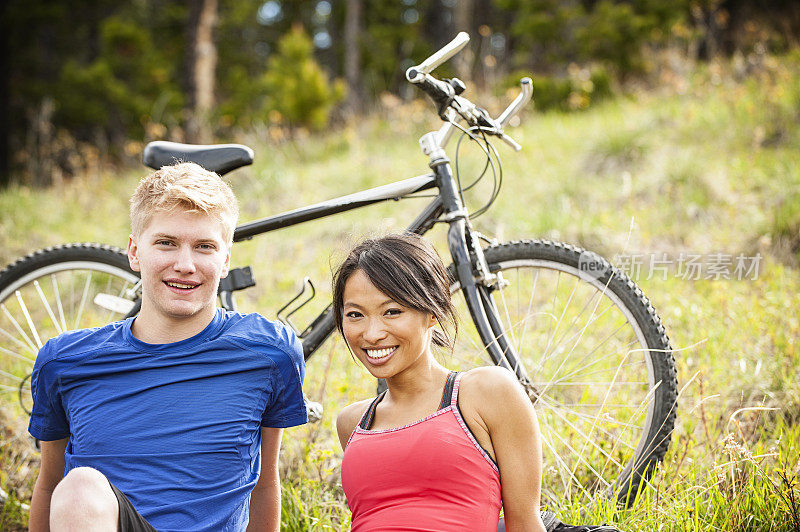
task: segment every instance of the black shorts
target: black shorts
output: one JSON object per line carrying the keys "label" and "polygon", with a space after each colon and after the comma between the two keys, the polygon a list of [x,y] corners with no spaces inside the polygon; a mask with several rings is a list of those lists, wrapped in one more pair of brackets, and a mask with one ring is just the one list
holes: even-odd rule
{"label": "black shorts", "polygon": [[146,521],[146,519],[139,514],[130,501],[117,487],[110,482],[109,483],[117,499],[119,508],[118,527],[118,532],[156,532],[156,529]]}

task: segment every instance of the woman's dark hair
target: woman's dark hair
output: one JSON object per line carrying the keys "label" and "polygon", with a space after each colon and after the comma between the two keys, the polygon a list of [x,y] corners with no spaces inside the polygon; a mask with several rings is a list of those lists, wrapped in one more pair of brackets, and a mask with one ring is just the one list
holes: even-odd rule
{"label": "woman's dark hair", "polygon": [[[335,323],[339,333],[343,332],[343,302],[345,283],[356,271],[362,271],[376,288],[398,303],[408,308],[433,314],[442,329],[433,331],[433,343],[440,347],[452,349],[452,339],[457,331],[457,322],[450,295],[450,281],[446,270],[435,248],[423,238],[413,233],[390,235],[379,238],[365,240],[352,249],[344,261],[335,272],[333,278],[333,306]],[[448,329],[452,329],[453,335],[449,334]]]}

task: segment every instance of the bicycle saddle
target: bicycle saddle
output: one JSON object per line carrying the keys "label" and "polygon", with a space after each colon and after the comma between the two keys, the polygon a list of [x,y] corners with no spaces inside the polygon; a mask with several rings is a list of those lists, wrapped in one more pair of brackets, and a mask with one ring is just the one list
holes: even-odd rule
{"label": "bicycle saddle", "polygon": [[165,141],[155,141],[147,144],[144,150],[142,159],[144,164],[151,168],[156,169],[179,162],[193,162],[208,170],[221,175],[243,166],[252,164],[254,156],[253,150],[246,146],[238,144],[200,145],[185,144]]}

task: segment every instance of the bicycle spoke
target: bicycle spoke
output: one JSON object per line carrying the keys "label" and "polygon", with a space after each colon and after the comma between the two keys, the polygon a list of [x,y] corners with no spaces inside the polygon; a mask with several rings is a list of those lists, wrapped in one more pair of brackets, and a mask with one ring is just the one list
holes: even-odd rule
{"label": "bicycle spoke", "polygon": [[[609,304],[600,314],[590,316],[590,320],[578,331],[574,333],[571,337],[566,340],[571,343],[574,338],[578,337],[574,345],[577,345],[581,338],[582,333],[591,325],[604,316],[606,312],[614,308],[615,308],[613,304]],[[564,352],[562,351],[556,351],[554,348],[551,353],[551,356],[555,355],[558,352]],[[561,346],[561,343],[557,344]]]}
{"label": "bicycle spoke", "polygon": [[12,357],[31,363],[35,362],[35,358],[31,358],[16,352],[12,351],[0,346],[0,351]]}
{"label": "bicycle spoke", "polygon": [[0,375],[11,378],[12,379],[16,381],[23,381],[21,380],[23,379],[16,375],[7,372],[3,370],[0,370]]}
{"label": "bicycle spoke", "polygon": [[[526,310],[527,311],[520,315],[519,309],[517,309],[517,315],[528,316],[532,315],[533,304],[534,300],[539,277],[540,270],[536,269],[535,275],[531,291]],[[519,343],[517,346],[517,350],[521,358],[521,353],[523,352],[524,338],[527,331],[527,320],[520,320],[525,326],[522,330]],[[522,284],[518,282],[517,285],[518,294]],[[509,325],[511,324],[511,320],[509,317]]]}
{"label": "bicycle spoke", "polygon": [[85,307],[86,302],[88,295],[90,285],[92,276],[92,271],[87,271],[87,277],[82,295],[79,306],[76,319],[73,328],[75,329],[79,328],[79,324],[81,320],[83,311]]}
{"label": "bicycle spoke", "polygon": [[[561,276],[560,270],[557,275],[552,302],[552,306],[551,315],[555,318],[556,326],[556,331],[558,327],[558,319],[554,317],[557,315],[556,308],[556,302],[558,294]],[[548,327],[547,338],[548,342],[541,356],[543,360],[546,358],[546,354],[550,347],[551,340],[555,334],[555,331],[552,331],[552,322],[548,322]]]}
{"label": "bicycle spoke", "polygon": [[55,274],[51,274],[51,280],[52,284],[58,311],[62,327],[62,331],[66,331],[67,329],[66,321],[63,309],[57,278]]}
{"label": "bicycle spoke", "polygon": [[[505,329],[509,332],[511,338],[507,339],[512,346],[518,345],[515,334],[516,334],[514,328]],[[511,319],[510,318],[508,307],[505,303],[504,297],[501,290],[501,294],[500,298],[503,303],[503,307],[505,310],[505,314],[507,323],[510,323]],[[518,367],[520,362],[518,358],[515,362],[515,366],[512,368],[514,372],[518,371]],[[520,353],[519,349],[516,349],[518,355]]]}
{"label": "bicycle spoke", "polygon": [[[562,344],[567,335],[571,332],[573,327],[577,322],[578,320],[583,314],[594,299],[601,295],[600,291],[595,290],[590,298],[588,298],[586,302],[579,312],[575,315],[570,323],[567,328],[557,342],[555,343],[554,348]],[[574,336],[574,335],[569,338],[570,341]]]}
{"label": "bicycle spoke", "polygon": [[[32,348],[32,345],[24,342],[20,340],[4,329],[0,326],[0,332],[10,340],[22,348],[36,355],[36,350]],[[22,331],[17,326],[18,332]],[[6,306],[3,306],[4,311]],[[11,318],[10,317],[7,313],[7,317]]]}
{"label": "bicycle spoke", "polygon": [[[580,454],[564,439],[558,433],[554,432],[554,434],[559,441],[577,457],[578,461],[583,463],[594,475],[597,479],[603,483],[606,487],[610,485],[592,465],[584,455]],[[571,475],[575,479],[575,469],[573,468]],[[613,461],[613,457],[607,456],[609,461]],[[569,424],[569,422],[565,419],[563,420]],[[576,428],[572,425],[569,425],[574,429]],[[621,465],[617,462],[615,463],[621,467]]]}
{"label": "bicycle spoke", "polygon": [[563,414],[556,409],[550,409],[549,412],[554,414],[578,434],[582,439],[584,443],[584,449],[582,449],[581,453],[577,453],[571,446],[570,449],[578,456],[579,460],[583,459],[583,454],[586,450],[586,446],[590,445],[608,459],[614,461],[620,468],[624,467],[620,464],[601,447],[591,440],[591,434],[587,434],[573,423]]}
{"label": "bicycle spoke", "polygon": [[[561,314],[556,322],[556,328],[553,330],[552,335],[548,334],[548,343],[544,351],[543,356],[545,360],[552,344],[552,339],[555,338],[562,323],[567,310],[570,304],[579,283],[581,279],[577,278],[568,299],[562,310]],[[555,306],[558,291],[554,292],[553,307],[553,314],[555,314]],[[560,270],[558,274],[559,278],[559,282],[557,287],[560,282],[561,273]]]}
{"label": "bicycle spoke", "polygon": [[[597,417],[593,423],[590,429],[589,433],[584,442],[584,446],[580,453],[584,452],[587,446],[591,445],[598,446],[591,439],[595,428],[597,427]],[[606,406],[611,389],[609,388],[604,395],[602,405],[598,411],[598,414],[604,410]],[[620,367],[618,366],[612,382],[617,380],[616,379],[619,374]],[[624,361],[630,354],[630,352],[628,352],[623,360]]]}
{"label": "bicycle spoke", "polygon": [[38,349],[40,349],[43,344],[39,336],[36,328],[33,322],[20,292],[16,290],[16,297],[19,303],[21,309],[26,320],[30,330],[36,342]]}
{"label": "bicycle spoke", "polygon": [[[5,390],[13,392],[19,392],[20,388],[19,389],[19,385],[8,385],[0,384],[0,390]],[[30,390],[30,387],[23,387],[23,390]],[[22,380],[20,379],[16,378],[18,379],[16,380]]]}
{"label": "bicycle spoke", "polygon": [[[598,356],[591,362],[579,367],[574,367],[572,371],[563,375],[559,376],[558,380],[552,380],[548,382],[548,386],[562,382],[567,379],[579,374],[583,377],[601,374],[612,369],[606,368],[587,373],[579,373],[584,370],[608,360],[612,356],[629,349],[634,344],[638,343],[638,340],[633,340],[615,351],[602,356]],[[623,367],[639,365],[645,363],[637,359],[620,365]],[[586,354],[578,363],[584,362],[590,356]]]}
{"label": "bicycle spoke", "polygon": [[561,466],[555,469],[562,475],[562,482],[565,486],[569,486],[568,479],[563,478],[564,473],[569,473],[570,480],[574,481],[576,486],[583,491],[583,493],[588,499],[592,495],[584,488],[582,484],[575,476],[550,441],[545,433],[541,433],[541,438],[544,445],[552,454],[555,457],[556,461]]}
{"label": "bicycle spoke", "polygon": [[59,334],[63,332],[63,330],[57,320],[53,312],[51,307],[44,294],[38,281],[34,281],[34,286],[46,310],[56,329]]}
{"label": "bicycle spoke", "polygon": [[[593,415],[583,414],[569,408],[568,406],[548,398],[544,400],[543,405],[553,410],[562,410],[567,412],[573,417],[586,423],[596,420],[597,415]],[[640,426],[621,421],[611,417],[609,413],[605,411],[604,416],[604,420],[617,426],[640,430]],[[610,437],[613,441],[618,441],[633,451],[635,447],[622,441],[619,434],[614,434],[607,429],[599,428],[599,430]],[[640,413],[639,406],[629,418],[633,418]],[[630,405],[605,405],[608,406],[617,406],[621,408],[630,408]],[[580,405],[583,406],[592,406],[596,407],[600,405]]]}
{"label": "bicycle spoke", "polygon": [[[644,400],[631,415],[629,418],[629,420],[635,419],[643,414],[645,409],[648,407],[655,393],[656,389],[659,389],[657,384],[647,395]],[[611,452],[615,450],[618,444],[622,442],[621,436],[620,438],[613,440]],[[640,427],[636,427],[639,431],[643,431]],[[628,424],[624,424],[624,426],[628,427]],[[641,457],[642,460],[646,457]],[[604,468],[605,471],[605,465]]]}
{"label": "bicycle spoke", "polygon": [[11,322],[15,328],[28,345],[30,350],[35,353],[39,351],[38,350],[35,345],[32,341],[24,331],[17,321],[11,314],[4,303],[1,306],[6,316]]}

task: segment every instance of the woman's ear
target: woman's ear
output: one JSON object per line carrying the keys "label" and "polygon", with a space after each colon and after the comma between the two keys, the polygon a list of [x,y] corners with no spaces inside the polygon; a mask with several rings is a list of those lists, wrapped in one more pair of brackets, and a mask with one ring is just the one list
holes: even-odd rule
{"label": "woman's ear", "polygon": [[429,319],[428,328],[431,328],[435,326],[438,322],[438,321],[435,315],[433,314],[429,314]]}

